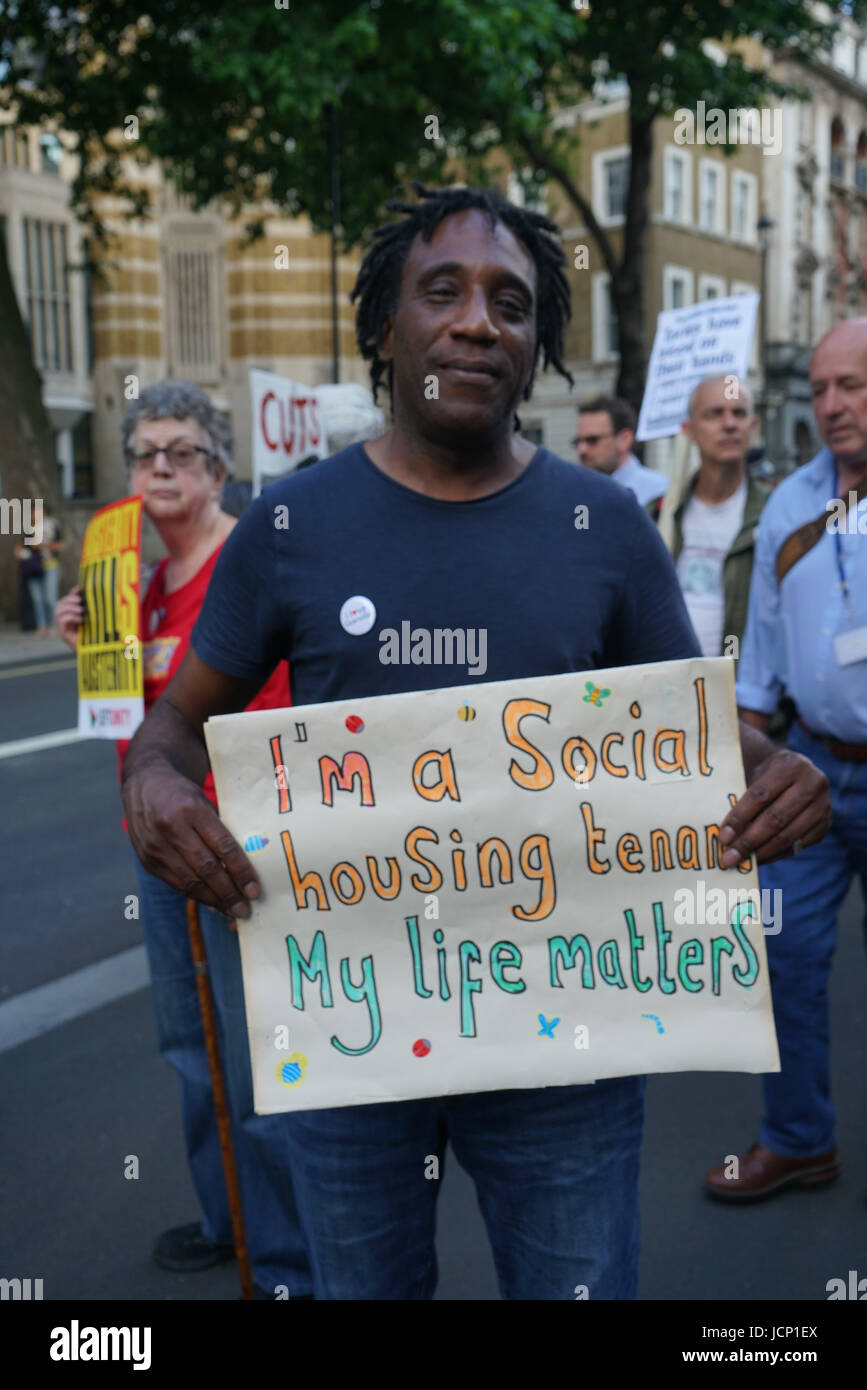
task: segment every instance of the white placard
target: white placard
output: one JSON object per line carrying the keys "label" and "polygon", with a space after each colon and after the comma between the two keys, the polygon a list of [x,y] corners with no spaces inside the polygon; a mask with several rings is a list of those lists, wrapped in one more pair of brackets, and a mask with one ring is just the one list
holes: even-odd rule
{"label": "white placard", "polygon": [[752,862],[721,870],[717,828],[744,787],[731,661],[718,657],[534,678],[216,717],[204,726],[223,820],[257,866],[264,892],[239,928],[256,1109],[266,1113],[484,1090],[570,1084],[644,1072],[778,1069],[757,875]]}
{"label": "white placard", "polygon": [[746,378],[759,300],[757,292],[705,300],[693,306],[659,313],[636,437],[641,441],[677,435],[687,415],[689,396],[697,384],[710,375],[725,375]]}
{"label": "white placard", "polygon": [[320,459],[328,456],[328,445],[320,402],[314,390],[290,379],[259,369],[250,369],[252,427],[252,467],[253,495],[257,496],[267,481],[292,471],[303,458],[313,455]]}

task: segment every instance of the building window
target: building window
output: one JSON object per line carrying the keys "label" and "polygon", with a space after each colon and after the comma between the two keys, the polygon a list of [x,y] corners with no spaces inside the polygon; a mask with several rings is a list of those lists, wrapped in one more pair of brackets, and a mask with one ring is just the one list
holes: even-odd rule
{"label": "building window", "polygon": [[[536,185],[535,189],[530,181],[531,168],[523,168],[520,177],[514,172],[509,172],[507,180],[507,198],[517,206],[547,215],[547,205],[544,187]],[[529,187],[530,192],[525,192],[525,186]]]}
{"label": "building window", "polygon": [[855,186],[861,193],[867,193],[867,131],[862,131],[859,137],[856,149],[855,178]]}
{"label": "building window", "polygon": [[84,241],[82,248],[82,267],[84,314],[86,369],[88,375],[92,375],[94,368],[93,316],[93,277],[92,272],[93,262],[92,255],[93,249],[90,239]]}
{"label": "building window", "polygon": [[621,224],[625,218],[630,162],[629,147],[625,146],[598,152],[593,157],[593,197],[594,209],[601,224],[607,226]]}
{"label": "building window", "polygon": [[607,361],[617,357],[619,353],[619,328],[611,291],[610,276],[605,272],[597,272],[593,277],[592,324],[592,335],[593,357],[594,361]]}
{"label": "building window", "polygon": [[61,159],[63,151],[58,138],[52,134],[41,135],[39,141],[41,165],[41,172],[59,176]]}
{"label": "building window", "polygon": [[92,427],[93,417],[90,412],[86,412],[80,418],[72,430],[73,478],[73,496],[77,498],[91,498],[94,494],[93,460],[92,447]]}
{"label": "building window", "polygon": [[680,309],[691,305],[694,301],[694,275],[692,271],[686,268],[667,265],[663,267],[663,310],[671,310]]}
{"label": "building window", "polygon": [[676,221],[683,221],[683,161],[670,161],[668,170],[669,176],[667,188],[668,196],[668,207],[667,212],[670,219]]}
{"label": "building window", "polygon": [[666,220],[688,226],[692,220],[692,166],[690,157],[684,152],[667,147],[664,153],[664,196],[665,202],[664,215]]}
{"label": "building window", "polygon": [[606,216],[610,218],[625,216],[629,161],[625,158],[608,160],[605,166],[606,188],[606,200],[605,204]]}
{"label": "building window", "polygon": [[11,169],[17,169],[30,170],[29,144],[28,132],[16,129],[15,125],[7,124],[0,128],[0,164]]}
{"label": "building window", "polygon": [[844,132],[842,122],[839,117],[835,117],[832,123],[831,132],[830,175],[832,181],[839,183],[844,182],[845,172]]}
{"label": "building window", "polygon": [[698,301],[719,297],[726,297],[726,282],[724,278],[708,273],[703,273],[698,276]]}
{"label": "building window", "polygon": [[702,230],[724,235],[725,227],[725,168],[719,161],[703,159],[700,164],[699,199],[699,225]]}
{"label": "building window", "polygon": [[525,425],[522,425],[521,433],[524,438],[536,445],[541,447],[544,443],[544,430],[542,422],[537,419]]}
{"label": "building window", "polygon": [[219,265],[215,233],[197,230],[193,236],[170,232],[167,251],[169,372],[186,376],[197,382],[215,382],[221,377],[222,355],[220,350]]}
{"label": "building window", "polygon": [[854,76],[856,71],[856,41],[854,35],[839,33],[835,37],[832,50],[832,63],[839,70],[850,76]]}
{"label": "building window", "polygon": [[732,231],[732,235],[739,240],[745,240],[748,226],[748,198],[749,190],[743,179],[734,178],[733,182]]}
{"label": "building window", "polygon": [[755,176],[739,171],[734,171],[732,180],[731,237],[740,242],[751,243],[755,241],[757,226],[757,184]]}
{"label": "building window", "polygon": [[70,292],[67,247],[67,225],[24,217],[23,222],[25,297],[34,363],[41,370],[70,373],[74,370],[72,345]]}
{"label": "building window", "polygon": [[[856,205],[851,210],[846,225],[846,238],[847,254],[852,267],[858,266],[859,256],[862,239],[861,230],[862,212],[860,207]],[[857,283],[853,281],[851,288],[853,292],[853,310],[857,310],[859,290]]]}
{"label": "building window", "polygon": [[[757,314],[752,343],[750,348],[749,365],[749,370],[753,372],[758,370],[759,360],[759,336],[761,320],[759,311]],[[732,280],[729,294],[734,295],[759,293],[756,285],[746,282]]]}

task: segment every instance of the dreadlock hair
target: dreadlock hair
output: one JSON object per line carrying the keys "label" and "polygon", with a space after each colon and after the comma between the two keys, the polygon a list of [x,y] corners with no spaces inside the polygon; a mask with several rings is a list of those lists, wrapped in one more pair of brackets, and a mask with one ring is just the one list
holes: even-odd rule
{"label": "dreadlock hair", "polygon": [[479,209],[488,214],[492,229],[501,221],[527,249],[535,264],[537,276],[536,349],[533,370],[523,398],[530,398],[540,350],[544,369],[550,364],[573,386],[573,378],[562,362],[565,327],[571,316],[571,293],[564,269],[565,257],[557,241],[560,232],[555,223],[540,213],[514,205],[497,190],[463,187],[432,190],[415,181],[411,186],[421,202],[409,203],[395,199],[385,202],[387,210],[406,214],[403,220],[378,227],[372,232],[372,243],[363,260],[350,299],[359,301],[356,316],[356,334],[361,357],[371,361],[371,383],[374,402],[386,367],[388,391],[391,395],[393,379],[392,365],[378,357],[384,320],[396,311],[402,273],[412,242],[419,233],[429,243],[437,226],[449,215],[472,209]]}

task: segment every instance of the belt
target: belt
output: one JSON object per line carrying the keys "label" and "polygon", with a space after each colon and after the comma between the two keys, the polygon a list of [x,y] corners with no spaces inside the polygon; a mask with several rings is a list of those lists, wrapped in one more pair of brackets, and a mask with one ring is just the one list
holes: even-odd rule
{"label": "belt", "polygon": [[822,745],[836,758],[840,760],[858,763],[867,763],[867,744],[848,743],[816,733],[806,725],[802,718],[798,715],[798,722],[805,731],[814,739]]}

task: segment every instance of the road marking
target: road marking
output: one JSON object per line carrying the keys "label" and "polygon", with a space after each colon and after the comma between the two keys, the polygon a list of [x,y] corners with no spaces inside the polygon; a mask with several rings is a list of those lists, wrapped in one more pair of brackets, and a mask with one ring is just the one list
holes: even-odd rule
{"label": "road marking", "polygon": [[16,996],[0,1005],[0,1053],[24,1044],[66,1023],[146,987],[149,982],[145,946],[137,946]]}
{"label": "road marking", "polygon": [[81,737],[77,728],[74,728],[11,741],[4,743],[0,743],[0,759],[12,757],[46,750],[79,741]]}
{"label": "road marking", "polygon": [[0,680],[22,676],[66,669],[77,666],[76,657],[71,659],[55,661],[47,660],[32,664],[0,671]]}

